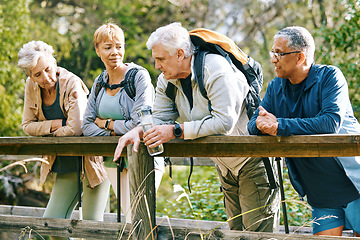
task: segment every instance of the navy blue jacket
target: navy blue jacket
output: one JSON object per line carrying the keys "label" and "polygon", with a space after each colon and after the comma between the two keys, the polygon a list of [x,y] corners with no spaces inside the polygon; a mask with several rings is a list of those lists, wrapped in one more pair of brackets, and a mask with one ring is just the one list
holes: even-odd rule
{"label": "navy blue jacket", "polygon": [[[279,124],[277,134],[279,136],[322,134],[360,134],[360,126],[356,118],[354,117],[352,107],[349,98],[347,81],[338,67],[321,65],[312,65],[308,76],[304,81],[304,87],[297,100],[297,101],[290,100],[289,92],[289,80],[276,77],[270,82],[267,88],[265,96],[260,105],[264,107],[267,111],[275,115]],[[355,186],[358,192],[360,192],[360,157],[335,157],[334,159],[343,167],[347,176]],[[291,162],[292,158],[287,158],[290,178],[293,185],[300,195],[303,196],[307,194],[304,190],[298,175]],[[257,110],[249,122],[248,127],[249,133],[255,135],[262,135],[256,126],[256,119],[260,110]],[[317,189],[313,189],[315,193]]]}

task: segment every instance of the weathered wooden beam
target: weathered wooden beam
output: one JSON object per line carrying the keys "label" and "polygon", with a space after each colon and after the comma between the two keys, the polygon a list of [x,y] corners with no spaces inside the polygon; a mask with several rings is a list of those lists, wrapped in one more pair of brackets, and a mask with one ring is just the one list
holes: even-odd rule
{"label": "weathered wooden beam", "polygon": [[[263,136],[211,136],[189,141],[189,140],[176,139],[164,144],[165,150],[162,156],[181,157],[251,157],[263,156],[282,157],[315,157],[338,156],[360,156],[360,135],[339,135],[331,134],[329,135],[294,136],[285,137]],[[119,137],[20,137],[0,138],[0,154],[13,155],[55,154],[60,155],[96,155],[109,156],[113,155]],[[131,227],[135,230],[130,234],[133,239],[157,238],[153,231],[155,224],[155,198],[153,174],[147,175],[153,168],[153,160],[147,153],[146,147],[142,143],[137,154],[132,152],[132,146],[128,146],[127,151],[123,151],[123,156],[129,155],[129,165],[131,192],[133,202],[136,206],[132,212],[134,217]],[[54,219],[49,219],[44,224],[43,219],[34,219],[40,223],[36,225],[41,229],[42,224],[46,227],[51,226],[51,235],[60,236],[67,236],[73,232],[74,226],[81,226],[76,229],[82,229],[83,221],[72,220],[69,227],[67,222],[56,223]],[[187,239],[199,239],[201,230],[179,227],[173,229],[172,233],[185,235]],[[234,232],[225,233],[213,231],[214,236],[227,236],[222,239],[233,238]],[[7,229],[6,220],[0,223],[0,227]],[[94,234],[90,223],[85,229]],[[14,222],[17,228],[24,222]],[[168,230],[159,228],[158,234]],[[120,229],[113,225],[114,229],[118,234]],[[81,233],[80,237],[91,237]],[[140,189],[140,197],[135,193]],[[123,225],[125,230],[131,226]],[[101,236],[106,236],[105,229]],[[251,238],[240,237],[244,239],[253,239]],[[139,186],[145,186],[142,190]],[[44,231],[48,231],[47,227]]]}
{"label": "weathered wooden beam", "polygon": [[[130,225],[128,224],[101,222],[82,220],[59,219],[16,216],[0,215],[0,226],[1,230],[9,232],[15,232],[19,233],[25,229],[25,228],[33,230],[42,235],[55,236],[80,238],[101,239],[116,239],[123,232],[124,239],[126,239],[130,231]],[[36,235],[33,231],[32,235]]]}
{"label": "weathered wooden beam", "polygon": [[[269,156],[278,157],[316,157],[339,156],[360,156],[360,135],[347,135],[326,134],[322,135],[302,135],[282,137],[278,136],[210,136],[194,140],[174,139],[164,145],[165,150],[162,156],[181,157],[187,157],[191,156],[196,157],[248,157],[246,156],[261,157]],[[118,136],[107,137],[0,137],[0,154],[7,155],[31,155],[46,154],[69,155],[93,155],[112,156],[117,144]],[[123,150],[123,156],[126,156],[126,150]]]}
{"label": "weathered wooden beam", "polygon": [[[227,222],[213,221],[201,220],[185,219],[162,217],[156,217],[156,224],[159,225],[164,226],[181,227],[196,226],[201,229],[210,230],[216,228],[220,229],[229,230],[229,226],[228,226]],[[42,217],[45,210],[45,208],[36,207],[14,206],[4,205],[0,205],[0,215],[12,215],[17,216],[38,217]],[[117,222],[117,213],[104,213],[104,222]],[[78,210],[74,210],[70,218],[78,220],[79,218]],[[310,230],[306,228],[302,228],[300,232],[309,234]],[[121,217],[122,221],[124,220],[123,214]],[[0,233],[1,231],[1,225],[0,227]],[[306,229],[306,231],[302,230]]]}
{"label": "weathered wooden beam", "polygon": [[155,186],[154,159],[148,153],[146,146],[140,144],[138,153],[133,152],[130,148],[132,147],[128,145],[128,171],[130,190],[130,194],[132,219],[131,221],[134,228],[134,233],[131,238],[135,240],[140,239],[153,239],[156,234],[153,230],[156,224],[156,209],[155,205],[156,201]]}
{"label": "weathered wooden beam", "polygon": [[[185,219],[172,218],[162,217],[156,217],[156,224],[162,227],[169,228],[195,228],[200,229],[207,232],[214,229],[229,230],[229,226],[226,222],[214,221],[201,220]],[[37,217],[41,217],[46,209],[44,208],[34,207],[14,206],[4,205],[0,205],[0,215],[13,215],[18,216]],[[291,226],[289,227],[291,236],[295,234],[306,235],[312,235],[312,228],[308,227]],[[116,222],[117,218],[116,213],[104,213],[104,222]],[[71,219],[78,219],[78,210],[74,210]],[[348,237],[352,236],[351,231],[344,231],[342,235]],[[284,233],[284,227],[280,225],[280,229],[279,233]],[[2,232],[1,225],[0,226],[0,232]],[[124,216],[121,217],[124,219]],[[168,230],[164,230],[165,232]]]}
{"label": "weathered wooden beam", "polygon": [[179,239],[198,240],[204,240],[202,239],[211,240],[231,239],[246,240],[304,240],[325,240],[336,239],[338,240],[355,239],[351,237],[335,237],[319,236],[309,235],[287,234],[275,233],[253,232],[240,231],[228,230],[219,230],[217,229],[209,231],[203,231],[199,229],[194,226],[192,228],[176,227],[171,228],[167,227],[159,226],[158,240]]}
{"label": "weathered wooden beam", "polygon": [[337,135],[329,134],[327,135],[315,135],[279,137],[269,136],[211,136],[189,141],[185,141],[181,139],[175,139],[164,145],[165,149],[163,156],[169,156],[184,157],[188,156],[199,157],[230,157],[234,156],[243,157],[249,156],[256,157],[300,157],[318,157],[341,156],[360,156],[360,135]]}
{"label": "weathered wooden beam", "polygon": [[[25,228],[31,229],[42,235],[48,235],[57,236],[78,238],[115,240],[121,235],[121,239],[127,239],[132,232],[131,226],[128,224],[124,225],[120,223],[90,221],[84,220],[56,219],[16,216],[0,215],[0,231],[20,233]],[[155,226],[158,230],[156,236],[158,240],[179,239],[197,240],[204,239],[210,240],[233,239],[251,240],[266,239],[272,239],[283,240],[287,239],[298,240],[319,240],[323,239],[336,240],[340,240],[355,239],[351,237],[333,237],[293,234],[290,235],[278,233],[263,233],[253,232],[233,231],[221,229],[215,229],[209,230],[200,228],[195,225],[183,227],[177,226],[167,226],[161,225]],[[152,239],[151,236],[146,239]],[[32,236],[36,235],[33,232]]]}
{"label": "weathered wooden beam", "polygon": [[[42,155],[77,156],[89,155],[108,156],[112,156],[116,147],[119,136],[109,136],[107,137],[0,137],[0,154],[7,155]],[[122,156],[126,156],[126,149],[122,152]]]}

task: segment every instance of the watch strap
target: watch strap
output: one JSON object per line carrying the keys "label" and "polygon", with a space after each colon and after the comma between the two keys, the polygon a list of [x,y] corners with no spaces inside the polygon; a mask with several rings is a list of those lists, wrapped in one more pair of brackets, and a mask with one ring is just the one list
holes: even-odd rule
{"label": "watch strap", "polygon": [[107,130],[108,130],[109,124],[110,126],[111,119],[107,119],[105,123],[104,129]]}

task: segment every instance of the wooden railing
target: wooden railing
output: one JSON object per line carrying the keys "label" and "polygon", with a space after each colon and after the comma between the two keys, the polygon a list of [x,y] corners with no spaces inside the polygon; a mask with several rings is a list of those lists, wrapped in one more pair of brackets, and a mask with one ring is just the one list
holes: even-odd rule
{"label": "wooden railing", "polygon": [[[165,152],[160,156],[183,157],[299,157],[358,156],[360,156],[360,135],[312,135],[310,136],[291,136],[285,137],[263,136],[211,136],[193,140],[176,139],[164,144]],[[150,174],[153,168],[153,160],[148,154],[145,146],[141,143],[138,154],[133,153],[131,145],[121,154],[128,157],[129,165],[130,194],[135,206],[132,212],[133,216],[131,226],[134,227],[133,239],[155,239],[161,231],[161,226],[156,228],[155,205],[154,174]],[[0,137],[0,155],[55,155],[72,156],[89,155],[112,156],[116,147],[119,137]],[[113,231],[111,237],[104,233],[109,230],[109,224],[89,221],[78,222],[61,219],[41,219],[34,218],[33,226],[47,235],[52,228],[52,233],[61,236],[79,237],[80,233],[74,233],[74,228],[79,225],[83,228],[85,223],[89,223],[88,230],[92,228],[91,234],[92,238],[106,239],[117,239],[118,234],[123,228],[128,235],[131,227],[120,228],[121,223],[113,223],[110,227]],[[33,221],[16,217],[12,220],[6,215],[0,215],[0,229],[14,229],[13,222],[18,229],[25,224],[29,225]],[[63,231],[59,233],[54,230],[56,225],[60,222],[71,227],[72,231]],[[195,227],[188,231],[200,231]],[[169,231],[162,231],[171,236]],[[89,236],[83,232],[85,238]],[[243,239],[257,239],[251,237]],[[106,229],[103,233],[100,228]],[[231,232],[229,236],[236,233]]]}

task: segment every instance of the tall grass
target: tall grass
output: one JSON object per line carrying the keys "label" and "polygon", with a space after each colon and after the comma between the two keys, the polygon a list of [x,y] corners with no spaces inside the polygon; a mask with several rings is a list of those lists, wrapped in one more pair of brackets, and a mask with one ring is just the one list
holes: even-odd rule
{"label": "tall grass", "polygon": [[[223,195],[220,191],[220,182],[215,167],[207,166],[195,166],[191,179],[191,193],[188,191],[187,182],[189,171],[189,166],[172,166],[172,180],[169,176],[169,169],[167,168],[157,193],[156,206],[156,213],[159,217],[167,215],[170,218],[176,218],[219,221],[226,221],[227,219],[223,203]],[[294,226],[310,226],[311,220],[311,212],[306,202],[300,200],[298,195],[292,187],[287,174],[287,170],[285,167],[283,170],[284,185],[286,201],[288,221],[289,225]],[[174,185],[180,185],[186,190],[192,205],[193,211],[189,206],[187,199],[183,198],[178,199],[179,193],[173,193]],[[281,213],[280,224],[284,224],[283,216]]]}

